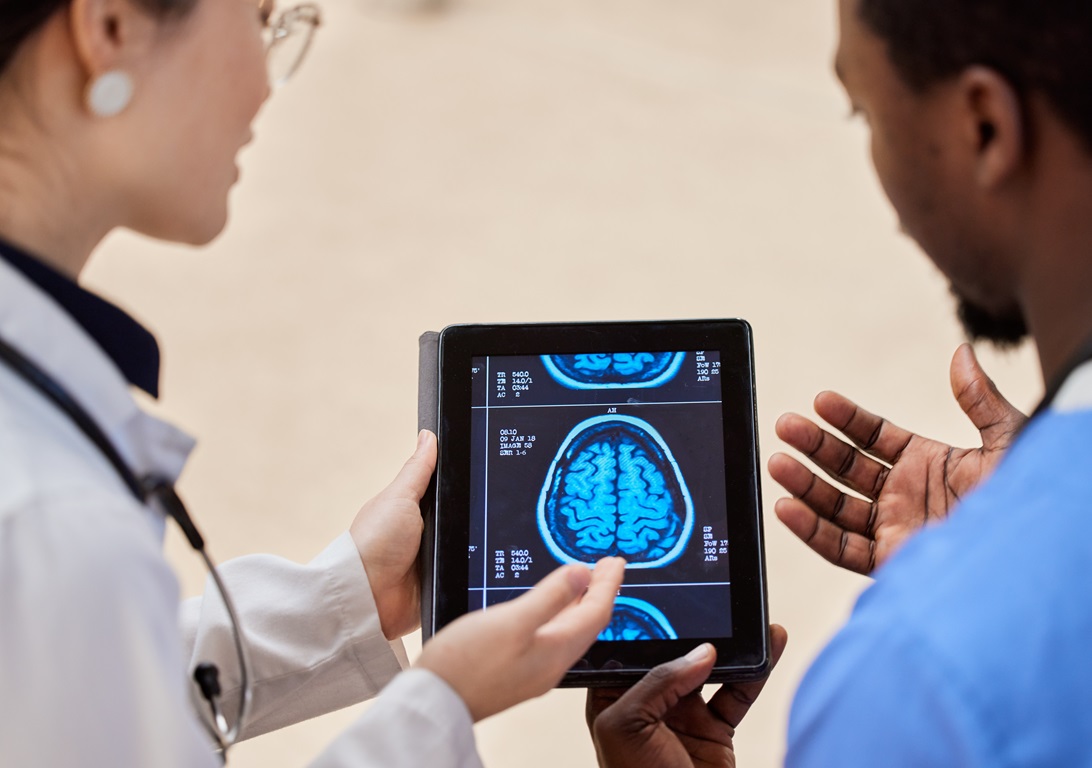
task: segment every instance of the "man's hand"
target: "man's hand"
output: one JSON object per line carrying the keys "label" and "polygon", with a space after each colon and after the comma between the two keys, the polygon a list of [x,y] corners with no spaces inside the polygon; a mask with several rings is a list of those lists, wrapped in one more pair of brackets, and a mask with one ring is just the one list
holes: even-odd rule
{"label": "man's hand", "polygon": [[350,527],[350,532],[358,550],[371,586],[382,629],[387,639],[393,640],[415,630],[420,624],[420,586],[416,564],[423,528],[419,503],[428,486],[436,461],[436,437],[424,429],[419,435],[416,450],[388,487],[361,508]]}
{"label": "man's hand", "polygon": [[769,461],[770,474],[795,498],[777,501],[774,510],[783,523],[810,547],[832,563],[865,575],[884,563],[905,540],[930,521],[946,518],[954,505],[992,471],[1027,418],[1001,395],[979,364],[969,344],[958,347],[951,364],[951,386],[958,403],[981,434],[982,448],[960,449],[908,432],[865,410],[841,395],[829,391],[816,396],[814,406],[820,417],[851,440],[856,449],[801,416],[786,413],[776,424],[777,436],[804,454],[836,481],[862,495],[863,499],[842,492],[794,459],[777,453]]}
{"label": "man's hand", "polygon": [[430,670],[446,681],[464,701],[475,722],[550,690],[590,646],[610,620],[615,597],[624,577],[625,562],[620,558],[604,558],[591,573],[585,565],[571,565],[558,568],[528,592],[514,600],[460,617],[426,643],[416,666]]}
{"label": "man's hand", "polygon": [[[586,717],[601,768],[679,768],[686,766],[717,768],[735,768],[733,739],[736,728],[762,689],[766,679],[744,684],[725,684],[706,702],[701,695],[701,687],[715,663],[715,649],[704,643],[686,656],[656,667],[630,689],[588,689]],[[771,628],[771,671],[787,643],[787,634],[782,627],[774,624]]]}

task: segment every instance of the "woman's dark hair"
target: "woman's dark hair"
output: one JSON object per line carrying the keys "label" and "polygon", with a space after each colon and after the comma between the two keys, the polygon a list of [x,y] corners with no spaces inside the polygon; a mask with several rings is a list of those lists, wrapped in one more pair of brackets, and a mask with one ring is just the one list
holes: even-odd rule
{"label": "woman's dark hair", "polygon": [[[18,49],[27,38],[43,25],[52,14],[67,4],[68,0],[0,0],[0,73],[5,70]],[[160,16],[183,16],[191,10],[198,0],[132,0],[150,13]]]}
{"label": "woman's dark hair", "polygon": [[1062,120],[1092,149],[1092,3],[1087,0],[858,0],[858,12],[862,21],[887,44],[888,54],[895,68],[910,88],[920,91],[973,65],[988,66],[1004,76],[1023,97],[1035,92],[1045,97]]}

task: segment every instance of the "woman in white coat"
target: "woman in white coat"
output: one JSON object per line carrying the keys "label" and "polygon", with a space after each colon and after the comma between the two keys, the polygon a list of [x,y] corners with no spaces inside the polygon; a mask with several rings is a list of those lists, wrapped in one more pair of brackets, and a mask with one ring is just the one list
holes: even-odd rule
{"label": "woman in white coat", "polygon": [[[183,606],[180,643],[177,581],[159,551],[164,526],[163,503],[145,503],[147,488],[126,486],[122,472],[169,487],[179,475],[193,441],[137,407],[132,387],[156,393],[158,350],[154,338],[127,315],[79,286],[78,277],[98,243],[118,226],[177,243],[205,244],[226,226],[228,191],[237,179],[236,154],[251,138],[251,121],[269,93],[267,48],[303,50],[318,16],[313,6],[275,15],[269,2],[254,0],[0,0],[0,337],[9,365],[0,365],[0,765],[215,766],[214,740],[230,736],[243,691],[230,622],[215,591]],[[401,672],[398,638],[418,625],[418,590],[414,566],[421,529],[418,503],[435,463],[435,438],[427,431],[395,481],[360,511],[349,530],[306,566],[265,555],[242,558],[221,568],[245,630],[254,693],[239,737],[249,737],[383,693],[373,707],[319,757],[317,765],[477,765],[471,723],[549,689],[605,626],[622,573],[621,561],[558,570],[521,600],[456,622],[428,643],[414,669]],[[65,411],[10,361],[21,360],[76,403],[117,454],[121,472]],[[209,728],[209,706],[194,693],[189,670],[206,659],[219,667],[221,729]],[[278,78],[298,64],[294,54]]]}

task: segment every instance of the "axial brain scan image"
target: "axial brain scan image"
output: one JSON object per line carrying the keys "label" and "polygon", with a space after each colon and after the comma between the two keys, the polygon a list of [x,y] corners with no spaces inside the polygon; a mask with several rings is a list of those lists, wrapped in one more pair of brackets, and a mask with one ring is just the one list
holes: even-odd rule
{"label": "axial brain scan image", "polygon": [[602,557],[617,555],[626,558],[628,568],[657,568],[671,563],[683,552],[693,528],[693,502],[675,458],[658,432],[648,422],[635,417],[614,415],[591,418],[576,425],[562,444],[550,468],[538,504],[539,530],[551,553],[562,562],[592,563]]}
{"label": "axial brain scan image", "polygon": [[570,389],[649,388],[661,386],[674,378],[680,369],[686,356],[686,352],[636,352],[630,353],[557,355],[543,355],[541,359],[550,375],[558,383]]}
{"label": "axial brain scan image", "polygon": [[604,641],[659,640],[677,639],[677,634],[663,613],[651,603],[630,597],[617,597],[610,622],[596,639]]}

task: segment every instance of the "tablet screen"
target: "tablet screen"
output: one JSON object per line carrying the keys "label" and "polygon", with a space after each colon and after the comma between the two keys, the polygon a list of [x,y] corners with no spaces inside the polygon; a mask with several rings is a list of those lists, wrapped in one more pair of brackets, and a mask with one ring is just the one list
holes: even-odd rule
{"label": "tablet screen", "polygon": [[628,563],[610,623],[560,685],[615,685],[633,681],[656,664],[686,653],[699,642],[713,642],[719,655],[711,680],[756,679],[769,663],[751,328],[742,320],[449,326],[439,335],[438,462],[434,510],[425,517],[422,622],[426,638],[468,611],[488,608],[520,596],[561,564],[592,564],[604,556],[622,556]]}
{"label": "tablet screen", "polygon": [[487,607],[518,596],[561,563],[593,563],[605,556],[621,556],[627,560],[627,573],[610,624],[598,638],[604,641],[663,640],[732,636],[728,530],[725,515],[726,498],[720,353],[715,350],[616,352],[598,350],[573,354],[476,356],[471,359],[472,388],[468,609]]}

